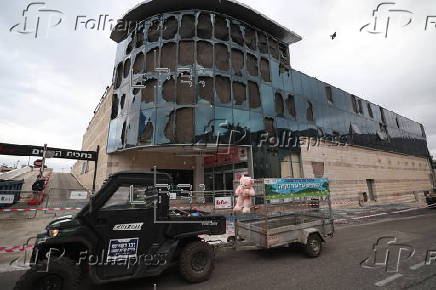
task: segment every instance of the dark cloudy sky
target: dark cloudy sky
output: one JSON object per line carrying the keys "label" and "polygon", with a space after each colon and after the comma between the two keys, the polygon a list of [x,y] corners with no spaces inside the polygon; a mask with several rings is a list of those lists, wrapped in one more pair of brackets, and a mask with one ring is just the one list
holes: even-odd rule
{"label": "dark cloudy sky", "polygon": [[[368,33],[369,27],[360,32],[362,26],[373,21],[372,12],[382,1],[366,0],[272,0],[268,1],[254,0],[243,0],[243,2],[304,37],[302,41],[291,46],[291,63],[294,68],[356,95],[422,123],[426,128],[430,151],[436,156],[436,26],[430,22],[425,30],[427,16],[434,16],[431,21],[436,22],[436,0],[398,0],[391,9],[403,9],[413,13],[380,11],[379,19],[391,15],[388,35]],[[77,16],[85,16],[79,19],[97,19],[100,14],[107,14],[115,20],[141,1],[126,0],[120,1],[65,1],[45,1],[47,8],[62,11],[62,23],[42,33],[35,39],[33,34],[22,34],[9,30],[12,26],[23,21],[22,12],[31,1],[2,1],[0,12],[0,142],[24,144],[49,144],[49,146],[80,149],[82,136],[104,90],[111,82],[116,46],[109,38],[110,30],[88,30],[79,25],[78,30],[74,29]],[[47,164],[59,170],[68,170],[73,161],[51,159]],[[0,163],[5,162],[11,165],[19,160],[23,164],[28,162],[27,158],[0,156]],[[328,36],[337,31],[337,38],[333,40]],[[402,26],[411,18],[412,22],[406,26]],[[50,21],[55,24],[57,18],[53,17]]]}

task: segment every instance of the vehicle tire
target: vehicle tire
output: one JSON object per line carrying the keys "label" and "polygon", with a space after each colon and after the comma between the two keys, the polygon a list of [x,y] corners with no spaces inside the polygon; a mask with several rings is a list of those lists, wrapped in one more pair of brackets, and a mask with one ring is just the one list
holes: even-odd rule
{"label": "vehicle tire", "polygon": [[231,236],[227,237],[227,243],[229,243],[234,244],[236,241],[236,237],[234,236]]}
{"label": "vehicle tire", "polygon": [[310,234],[307,239],[307,242],[305,246],[304,247],[304,251],[307,256],[311,258],[318,257],[320,254],[322,250],[322,241],[319,235],[317,234]]}
{"label": "vehicle tire", "polygon": [[201,282],[209,279],[210,276],[214,269],[214,250],[212,246],[205,242],[201,241],[195,241],[186,245],[182,250],[179,260],[179,269],[181,274],[184,279],[190,282]]}
{"label": "vehicle tire", "polygon": [[25,273],[21,277],[16,283],[14,290],[78,290],[81,279],[81,270],[71,259],[64,257],[51,259],[47,270],[47,264],[46,260],[42,265],[35,265]]}

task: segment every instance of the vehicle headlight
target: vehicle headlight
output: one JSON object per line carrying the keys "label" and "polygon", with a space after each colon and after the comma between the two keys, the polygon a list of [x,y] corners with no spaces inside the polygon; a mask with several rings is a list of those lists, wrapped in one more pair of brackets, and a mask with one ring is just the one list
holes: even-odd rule
{"label": "vehicle headlight", "polygon": [[60,231],[57,229],[53,229],[49,230],[49,236],[52,237],[56,237],[59,233]]}

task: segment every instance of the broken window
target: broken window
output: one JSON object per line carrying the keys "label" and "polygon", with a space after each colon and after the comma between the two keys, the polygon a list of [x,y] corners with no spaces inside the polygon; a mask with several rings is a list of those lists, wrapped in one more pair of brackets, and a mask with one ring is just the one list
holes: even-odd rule
{"label": "broken window", "polygon": [[192,41],[183,41],[179,42],[179,65],[184,66],[193,65],[194,61],[194,42]]}
{"label": "broken window", "polygon": [[275,109],[277,116],[282,117],[284,116],[284,101],[282,95],[280,93],[276,93],[275,96]]}
{"label": "broken window", "polygon": [[118,107],[119,103],[118,96],[117,94],[113,94],[112,97],[111,120],[115,119],[118,115]]}
{"label": "broken window", "polygon": [[279,55],[278,42],[275,40],[271,38],[268,39],[269,46],[269,50],[272,57],[278,60],[279,60]]}
{"label": "broken window", "polygon": [[231,58],[232,63],[232,67],[235,73],[241,75],[244,67],[244,55],[242,51],[238,49],[232,49]]}
{"label": "broken window", "polygon": [[180,34],[181,38],[193,38],[195,35],[195,17],[192,15],[183,15],[182,17],[180,30]]}
{"label": "broken window", "polygon": [[144,26],[142,23],[142,26],[137,30],[136,37],[135,47],[137,48],[141,47],[144,43]]}
{"label": "broken window", "polygon": [[396,117],[396,124],[399,129],[400,129],[400,125],[398,117]]}
{"label": "broken window", "polygon": [[126,122],[125,120],[122,127],[121,136],[121,143],[124,144],[126,143]]}
{"label": "broken window", "polygon": [[[176,110],[173,110],[169,115],[167,119],[167,122],[165,126],[164,133],[165,137],[171,141],[169,142],[174,142],[176,138],[175,135],[175,124],[176,114]],[[165,117],[161,115],[158,110],[158,116],[161,118]],[[162,122],[162,119],[159,121]]]}
{"label": "broken window", "polygon": [[177,94],[176,103],[179,105],[193,105],[194,103],[195,97],[194,90],[194,86],[192,86],[192,80],[191,83],[187,83],[187,82],[186,78],[182,78],[180,75],[177,80]]}
{"label": "broken window", "polygon": [[178,22],[176,17],[174,16],[170,16],[164,20],[163,27],[164,28],[162,34],[163,39],[166,40],[173,39],[176,35],[178,31]]}
{"label": "broken window", "polygon": [[250,104],[249,104],[251,109],[261,108],[261,100],[259,88],[257,83],[250,81],[248,81],[249,99]]}
{"label": "broken window", "polygon": [[309,121],[314,121],[315,119],[314,115],[313,106],[311,102],[309,101],[307,101],[306,118]]}
{"label": "broken window", "polygon": [[259,49],[261,53],[266,54],[268,54],[268,43],[267,38],[265,34],[261,32],[258,32]]}
{"label": "broken window", "polygon": [[358,110],[360,114],[363,114],[363,109],[362,100],[358,99]]}
{"label": "broken window", "polygon": [[257,57],[249,53],[247,53],[247,69],[248,73],[252,76],[258,76],[258,62]]}
{"label": "broken window", "polygon": [[216,15],[215,18],[215,38],[225,41],[228,41],[229,37],[228,27],[227,24],[227,20],[224,18],[220,16]]}
{"label": "broken window", "polygon": [[114,85],[114,88],[117,89],[120,87],[122,80],[123,68],[123,64],[124,63],[120,62],[117,67],[116,70]]}
{"label": "broken window", "polygon": [[371,105],[370,103],[367,103],[368,115],[369,113],[370,118],[373,118],[374,117]]}
{"label": "broken window", "polygon": [[128,60],[125,60],[123,68],[123,77],[126,78],[129,76],[131,63],[130,58],[126,59]]}
{"label": "broken window", "polygon": [[246,100],[246,85],[242,83],[238,82],[233,82],[232,84],[233,94],[233,98],[235,102],[235,105],[239,106],[244,104]]}
{"label": "broken window", "polygon": [[333,104],[334,101],[333,100],[332,88],[330,86],[326,86],[325,88],[325,92],[327,100],[327,101],[329,104]]}
{"label": "broken window", "polygon": [[246,27],[245,32],[245,42],[247,47],[252,50],[256,50],[257,49],[256,40],[256,35],[255,30],[252,29],[248,27]]}
{"label": "broken window", "polygon": [[229,53],[227,45],[217,43],[216,45],[215,43],[215,65],[218,70],[227,71],[229,70]]}
{"label": "broken window", "polygon": [[420,123],[421,134],[424,139],[426,136],[425,129],[423,125],[421,124]]}
{"label": "broken window", "polygon": [[210,39],[212,36],[212,25],[211,18],[210,14],[204,13],[200,13],[198,17],[197,32],[197,36],[200,38]]}
{"label": "broken window", "polygon": [[197,42],[197,60],[198,64],[204,67],[211,68],[213,67],[213,47],[211,43],[204,41],[201,41]]}
{"label": "broken window", "polygon": [[141,52],[136,55],[134,63],[132,69],[134,74],[142,73],[144,72],[145,62],[145,58],[143,53]]}
{"label": "broken window", "polygon": [[139,141],[141,144],[142,145],[150,145],[152,144],[154,129],[153,120],[152,122],[151,116],[143,116],[143,119],[140,125],[142,127],[144,123],[145,124],[144,128],[141,128],[140,127]]}
{"label": "broken window", "polygon": [[354,112],[357,113],[359,112],[359,110],[356,97],[357,96],[351,95],[352,107]]}
{"label": "broken window", "polygon": [[215,79],[215,89],[220,102],[223,104],[229,104],[231,100],[231,96],[230,79],[226,77],[222,76],[216,76]]}
{"label": "broken window", "polygon": [[269,61],[265,58],[261,58],[260,63],[260,69],[262,80],[266,82],[271,82],[270,70]]}
{"label": "broken window", "polygon": [[149,27],[148,32],[148,42],[155,42],[159,40],[161,29],[161,21],[159,20],[154,20]]}
{"label": "broken window", "polygon": [[149,79],[143,84],[146,86],[141,89],[141,102],[149,103],[154,102],[155,98],[155,89],[157,85],[157,80],[155,79]]}
{"label": "broken window", "polygon": [[232,41],[242,46],[244,45],[244,41],[241,29],[239,25],[231,23],[230,25],[231,31],[231,35]]}
{"label": "broken window", "polygon": [[162,96],[163,99],[167,102],[171,102],[175,103],[176,101],[176,83],[174,79],[172,78],[168,80],[167,80],[163,83]]}
{"label": "broken window", "polygon": [[295,97],[292,95],[288,95],[287,102],[287,110],[289,115],[293,117],[296,117]]}
{"label": "broken window", "polygon": [[159,50],[156,48],[151,50],[146,53],[146,72],[150,73],[151,72],[155,72],[156,67],[158,67],[159,55]]}
{"label": "broken window", "polygon": [[284,67],[289,67],[290,63],[289,54],[288,46],[280,43],[279,45],[280,61],[281,65],[286,66]]}
{"label": "broken window", "polygon": [[176,126],[175,131],[176,143],[181,144],[189,144],[193,142],[194,132],[194,119],[193,108],[183,108],[176,110],[175,122]]}
{"label": "broken window", "polygon": [[125,104],[125,100],[126,96],[124,93],[121,98],[120,105],[122,111],[123,109]]}
{"label": "broken window", "polygon": [[211,77],[200,77],[198,78],[199,92],[199,97],[204,100],[205,100],[210,104],[214,103],[213,102],[214,93],[213,86],[213,78]]}
{"label": "broken window", "polygon": [[131,38],[127,46],[126,51],[126,55],[130,54],[133,49],[133,44],[135,36],[135,33],[132,33]]}
{"label": "broken window", "polygon": [[385,119],[384,109],[381,107],[380,106],[381,119],[383,123],[386,123],[386,117]]}
{"label": "broken window", "polygon": [[161,49],[161,56],[160,67],[163,68],[167,68],[171,71],[176,71],[177,51],[176,43],[174,42],[164,43]]}

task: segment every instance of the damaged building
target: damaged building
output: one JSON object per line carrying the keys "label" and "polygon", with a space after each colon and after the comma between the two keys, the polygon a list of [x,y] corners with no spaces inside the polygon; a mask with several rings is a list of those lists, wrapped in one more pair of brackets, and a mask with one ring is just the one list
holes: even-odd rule
{"label": "damaged building", "polygon": [[[329,179],[333,200],[357,201],[364,192],[369,201],[408,201],[419,197],[432,188],[431,164],[423,125],[291,68],[289,46],[301,40],[300,36],[261,14],[242,4],[230,0],[187,1],[151,0],[138,5],[125,15],[121,24],[112,31],[111,39],[118,43],[112,85],[104,95],[83,138],[83,150],[94,150],[99,144],[100,150],[97,174],[97,188],[110,173],[126,170],[151,170],[155,165],[160,171],[172,174],[176,183],[193,184],[195,189],[217,192],[233,190],[233,181],[243,173],[258,178],[295,177],[324,177]],[[91,187],[95,164],[79,161],[73,168],[73,173],[84,186]]]}

